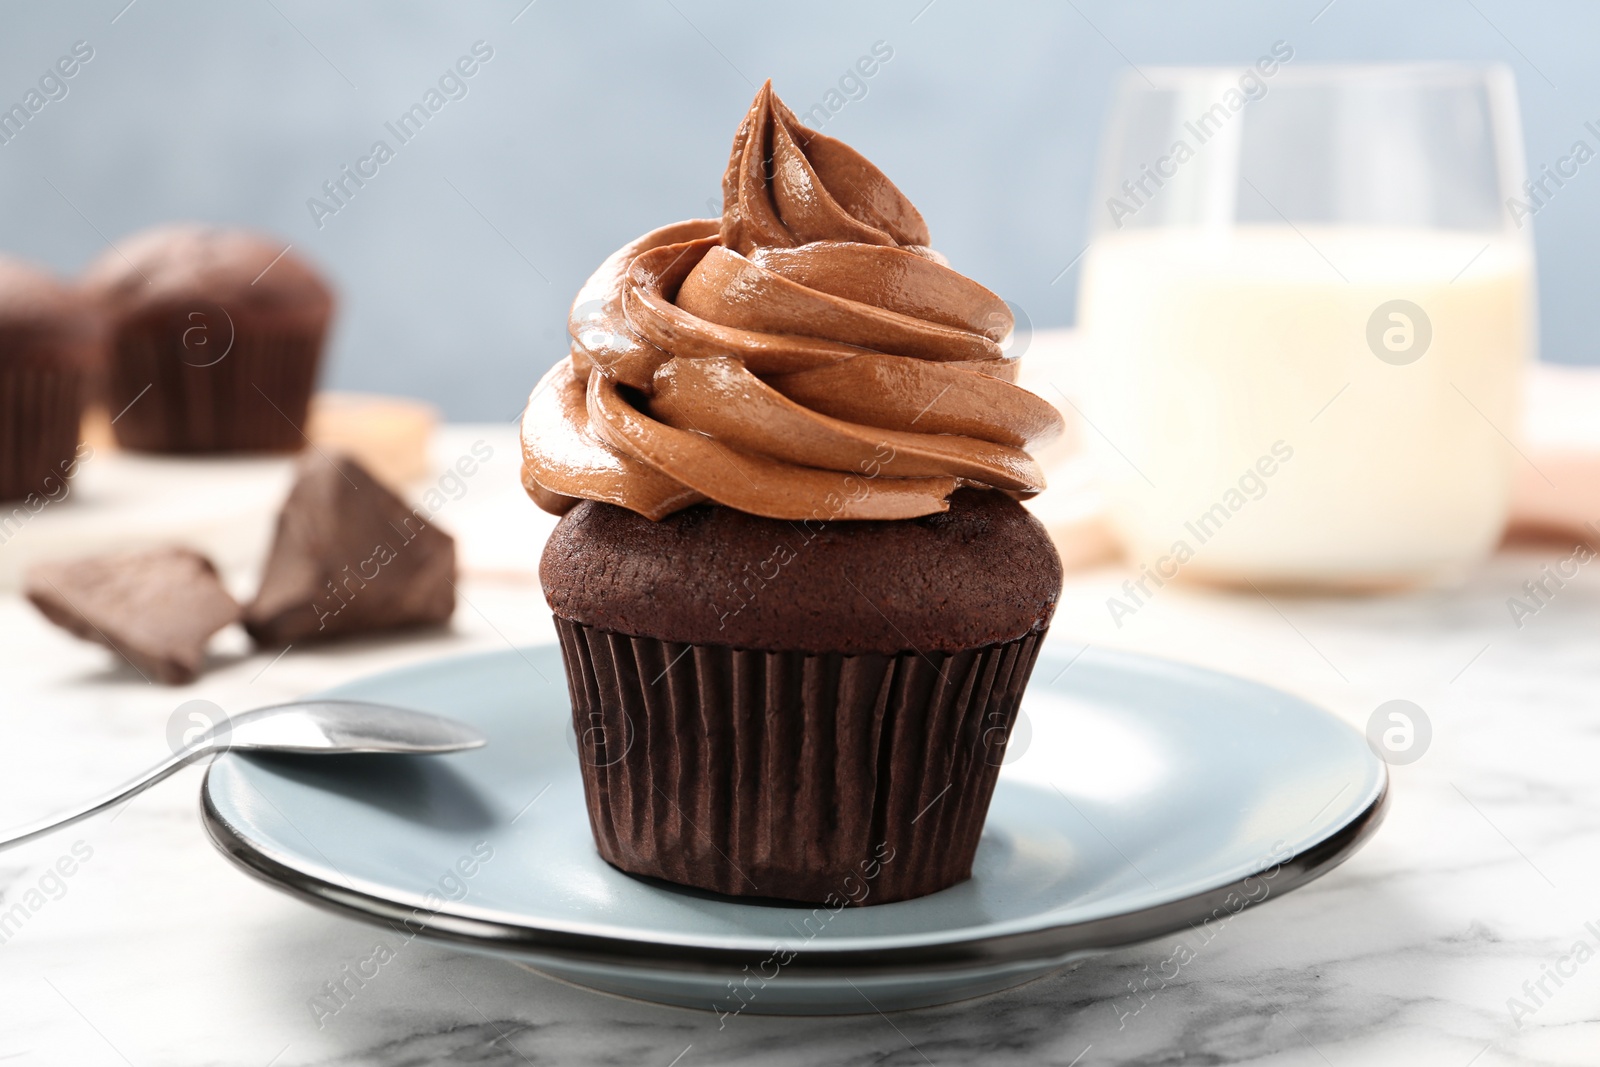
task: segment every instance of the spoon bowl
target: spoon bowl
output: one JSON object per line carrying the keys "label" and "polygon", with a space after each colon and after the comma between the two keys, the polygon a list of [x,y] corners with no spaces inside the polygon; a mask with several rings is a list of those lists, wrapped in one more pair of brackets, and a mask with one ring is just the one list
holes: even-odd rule
{"label": "spoon bowl", "polygon": [[315,699],[258,709],[227,719],[141,775],[109,793],[67,812],[0,835],[0,850],[17,845],[72,824],[134,796],[204,756],[230,750],[317,754],[383,753],[425,755],[442,754],[482,747],[488,740],[477,730],[444,717],[381,704],[357,701]]}
{"label": "spoon bowl", "polygon": [[387,705],[347,700],[311,700],[253,710],[227,720],[208,735],[205,742],[216,748],[234,750],[260,750],[301,753],[393,753],[440,754],[483,747],[488,740],[475,729],[446,718]]}

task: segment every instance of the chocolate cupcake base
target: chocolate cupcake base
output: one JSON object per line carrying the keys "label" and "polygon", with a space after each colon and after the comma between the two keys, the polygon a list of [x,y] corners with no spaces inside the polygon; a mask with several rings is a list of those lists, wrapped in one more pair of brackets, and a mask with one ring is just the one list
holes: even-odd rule
{"label": "chocolate cupcake base", "polygon": [[602,858],[624,871],[735,896],[766,897],[837,906],[883,903],[926,895],[968,878],[1002,758],[1044,630],[1002,643],[955,652],[868,654],[774,652],[668,641],[608,632],[557,616],[591,825]]}
{"label": "chocolate cupcake base", "polygon": [[34,494],[47,499],[58,499],[65,494],[67,481],[75,466],[83,404],[84,376],[75,369],[39,367],[24,363],[0,369],[0,501],[23,500]]}
{"label": "chocolate cupcake base", "polygon": [[191,324],[185,317],[167,317],[124,329],[115,341],[109,408],[120,415],[113,426],[119,446],[133,450],[169,453],[258,452],[292,453],[304,448],[307,414],[320,356],[321,336],[294,332],[268,331],[230,319],[218,310],[188,313],[198,316]]}

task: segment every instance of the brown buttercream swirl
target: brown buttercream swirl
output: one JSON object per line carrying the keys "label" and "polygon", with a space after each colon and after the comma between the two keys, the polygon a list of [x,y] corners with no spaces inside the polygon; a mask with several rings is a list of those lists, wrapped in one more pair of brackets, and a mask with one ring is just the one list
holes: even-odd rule
{"label": "brown buttercream swirl", "polygon": [[1024,448],[1060,433],[1062,420],[1052,405],[1015,385],[1016,365],[1001,349],[1014,320],[998,296],[955,271],[932,249],[923,217],[881,171],[846,144],[802,126],[767,84],[761,88],[738,130],[723,181],[723,218],[678,222],[642,236],[611,255],[579,291],[570,317],[571,351],[534,389],[522,422],[524,485],[541,507],[560,515],[582,498],[611,502],[656,519],[702,500],[777,519],[899,519],[945,511],[949,494],[962,485],[990,487],[1026,497],[1045,487],[1042,473]]}

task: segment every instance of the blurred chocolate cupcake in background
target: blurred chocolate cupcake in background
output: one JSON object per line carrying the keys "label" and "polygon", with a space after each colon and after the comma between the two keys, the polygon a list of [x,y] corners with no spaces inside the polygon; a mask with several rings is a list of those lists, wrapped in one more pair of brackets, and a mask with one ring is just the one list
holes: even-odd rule
{"label": "blurred chocolate cupcake in background", "polygon": [[94,307],[78,292],[42,270],[16,260],[0,257],[0,500],[23,500],[35,495],[42,499],[59,499],[76,466],[79,431],[89,376],[98,358],[102,337]]}
{"label": "blurred chocolate cupcake in background", "polygon": [[105,311],[110,331],[106,393],[118,445],[133,450],[169,453],[293,452],[304,446],[307,412],[333,307],[332,293],[323,278],[283,241],[253,232],[196,225],[170,225],[147,230],[122,240],[87,268],[84,285]]}

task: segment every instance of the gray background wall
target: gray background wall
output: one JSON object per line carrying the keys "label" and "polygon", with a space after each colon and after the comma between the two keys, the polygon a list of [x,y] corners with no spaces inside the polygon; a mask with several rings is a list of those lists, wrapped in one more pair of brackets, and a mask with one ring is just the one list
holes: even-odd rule
{"label": "gray background wall", "polygon": [[[826,126],[881,165],[920,207],[953,263],[1019,304],[1038,327],[1072,322],[1078,269],[1054,280],[1083,247],[1093,159],[1112,84],[1132,65],[1248,63],[1280,38],[1294,45],[1297,63],[1361,60],[1454,59],[1507,62],[1518,76],[1530,167],[1559,158],[1600,112],[1600,69],[1593,61],[1600,6],[1573,0],[1524,6],[1505,0],[1238,0],[1213,3],[1087,0],[1056,4],[967,0],[815,0],[799,5],[670,0],[324,4],[309,0],[97,0],[93,2],[0,6],[0,102],[9,107],[77,40],[92,44],[94,57],[0,154],[0,248],[72,273],[128,231],[175,218],[243,223],[277,232],[332,275],[343,297],[326,383],[430,398],[456,419],[508,419],[543,369],[564,352],[564,313],[575,289],[605,254],[647,228],[708,211],[737,121],[765,76],[797,111],[812,107],[879,40],[894,56]],[[1544,358],[1568,362],[1600,362],[1592,249],[1600,227],[1600,162],[1592,163],[1538,215]],[[428,126],[319,230],[305,203],[385,132],[478,39],[495,54]]]}

